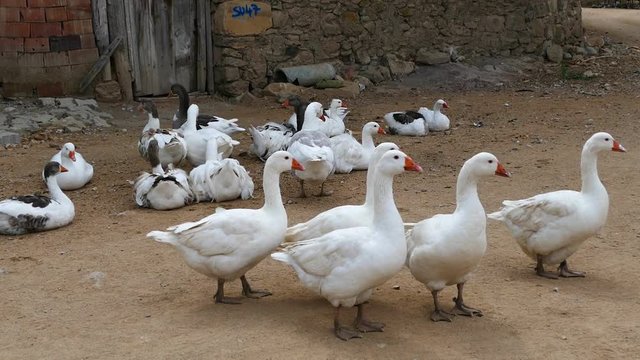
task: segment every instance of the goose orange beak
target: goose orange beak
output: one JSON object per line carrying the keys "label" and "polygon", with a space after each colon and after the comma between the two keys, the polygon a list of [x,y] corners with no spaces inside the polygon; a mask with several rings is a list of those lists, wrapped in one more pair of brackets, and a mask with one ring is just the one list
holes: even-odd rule
{"label": "goose orange beak", "polygon": [[281,107],[284,108],[288,108],[290,106],[289,99],[285,99],[285,100],[286,101],[282,102]]}
{"label": "goose orange beak", "polygon": [[382,126],[380,126],[377,132],[379,134],[385,135],[386,133]]}
{"label": "goose orange beak", "polygon": [[75,162],[76,161],[75,152],[76,151],[70,151],[69,154],[69,158],[73,161]]}
{"label": "goose orange beak", "polygon": [[68,172],[68,169],[61,165],[60,166],[60,170],[61,174],[63,172]]}
{"label": "goose orange beak", "polygon": [[500,162],[499,164],[498,162],[497,168],[495,172],[495,175],[507,177],[511,177],[510,171],[509,173]]}
{"label": "goose orange beak", "polygon": [[409,156],[405,157],[405,162],[404,169],[407,171],[411,171],[422,172],[423,170],[420,165],[419,165],[412,160]]}
{"label": "goose orange beak", "polygon": [[325,121],[326,121],[326,116],[323,114],[319,116],[320,120]]}
{"label": "goose orange beak", "polygon": [[612,151],[621,152],[626,152],[626,150],[618,141],[614,140],[613,144]]}
{"label": "goose orange beak", "polygon": [[443,103],[443,108],[449,108],[448,103],[446,102]]}
{"label": "goose orange beak", "polygon": [[304,169],[303,165],[296,160],[297,159],[292,159],[292,161],[291,168],[295,170],[304,171]]}

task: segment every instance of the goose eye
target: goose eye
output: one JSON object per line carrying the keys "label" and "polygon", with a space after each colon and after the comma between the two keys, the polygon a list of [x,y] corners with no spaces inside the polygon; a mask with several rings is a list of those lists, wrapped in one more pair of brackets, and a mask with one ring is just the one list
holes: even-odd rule
{"label": "goose eye", "polygon": [[394,159],[399,159],[399,157],[400,156],[396,155],[395,154]]}
{"label": "goose eye", "polygon": [[493,160],[488,160],[488,163],[492,164],[493,162]]}
{"label": "goose eye", "polygon": [[605,138],[605,141],[609,141],[609,138]]}
{"label": "goose eye", "polygon": [[285,156],[285,160],[288,160],[289,158],[289,156]]}

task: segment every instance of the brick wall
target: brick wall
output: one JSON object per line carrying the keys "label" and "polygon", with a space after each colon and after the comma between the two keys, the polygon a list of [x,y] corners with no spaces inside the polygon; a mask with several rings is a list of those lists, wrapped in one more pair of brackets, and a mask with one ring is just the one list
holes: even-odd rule
{"label": "brick wall", "polygon": [[98,52],[93,34],[91,0],[0,0],[0,80],[4,96],[58,96],[66,94],[77,94],[80,82],[98,58]]}

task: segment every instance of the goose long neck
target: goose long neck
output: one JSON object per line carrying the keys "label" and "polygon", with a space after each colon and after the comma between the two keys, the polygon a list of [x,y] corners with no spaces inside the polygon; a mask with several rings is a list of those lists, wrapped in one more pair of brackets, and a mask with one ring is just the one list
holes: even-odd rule
{"label": "goose long neck", "polygon": [[285,211],[284,206],[282,200],[280,186],[280,173],[273,169],[269,167],[265,166],[263,177],[263,181],[264,197],[265,201],[262,209],[266,210],[277,211]]}
{"label": "goose long neck", "polygon": [[179,99],[178,118],[183,120],[188,118],[187,117],[187,113],[190,102],[189,96],[185,89],[181,87],[176,87],[174,90],[176,93]]}
{"label": "goose long neck", "polygon": [[217,138],[212,138],[207,141],[206,146],[206,150],[205,157],[206,161],[215,161],[220,160],[218,150]]}
{"label": "goose long neck", "polygon": [[434,113],[438,113],[442,111],[441,110],[442,105],[438,102],[436,102],[433,107],[433,109]]}
{"label": "goose long neck", "polygon": [[369,151],[373,151],[375,147],[372,134],[368,131],[363,131],[362,134],[362,144],[363,148]]}
{"label": "goose long neck", "polygon": [[604,186],[601,182],[598,175],[597,164],[597,154],[593,152],[586,146],[583,149],[581,157],[581,171],[582,187],[581,191],[584,193],[593,193],[604,190]]}
{"label": "goose long neck", "polygon": [[456,187],[456,213],[468,209],[476,209],[480,208],[484,211],[478,195],[478,186],[477,179],[472,175],[467,167],[463,166],[458,177]]}
{"label": "goose long neck", "polygon": [[49,192],[52,199],[60,203],[71,203],[71,200],[67,196],[61,189],[58,184],[55,176],[51,176],[47,178],[47,187]]}
{"label": "goose long neck", "polygon": [[295,106],[294,107],[294,111],[296,115],[296,131],[301,131],[305,121],[305,119],[306,105],[300,103]]}
{"label": "goose long neck", "polygon": [[364,205],[369,206],[373,206],[375,194],[375,164],[372,162],[370,162],[367,172],[366,181],[366,188],[365,201]]}
{"label": "goose long neck", "polygon": [[374,211],[373,224],[383,231],[387,231],[390,229],[403,228],[402,219],[395,204],[393,194],[393,176],[378,173],[374,178],[374,185],[373,189],[374,195]]}
{"label": "goose long neck", "polygon": [[143,132],[146,132],[151,129],[160,129],[160,122],[159,118],[155,117],[150,113],[148,115],[148,120],[146,125],[143,130]]}

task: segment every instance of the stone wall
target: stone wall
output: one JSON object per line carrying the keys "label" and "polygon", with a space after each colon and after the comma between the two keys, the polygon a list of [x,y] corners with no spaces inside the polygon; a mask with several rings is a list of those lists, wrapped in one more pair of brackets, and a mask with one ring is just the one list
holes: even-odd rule
{"label": "stone wall", "polygon": [[93,34],[91,0],[0,0],[0,81],[4,96],[58,96],[69,93],[77,93],[81,79],[89,70],[98,58],[98,52]]}
{"label": "stone wall", "polygon": [[431,64],[449,61],[451,56],[471,58],[475,56],[518,56],[524,54],[543,55],[551,45],[559,45],[568,50],[581,42],[582,32],[580,0],[315,0],[229,1],[213,0],[214,18],[214,58],[216,89],[227,95],[234,96],[267,85],[277,67],[328,62],[352,68],[376,82],[398,76],[413,69],[413,64]]}

